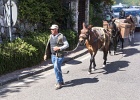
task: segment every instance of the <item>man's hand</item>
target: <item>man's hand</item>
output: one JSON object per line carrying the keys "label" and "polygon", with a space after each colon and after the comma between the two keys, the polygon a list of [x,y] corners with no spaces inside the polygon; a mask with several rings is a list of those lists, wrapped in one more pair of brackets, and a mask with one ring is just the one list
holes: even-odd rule
{"label": "man's hand", "polygon": [[52,50],[56,51],[60,50],[60,48],[56,46],[52,48],[54,49]]}
{"label": "man's hand", "polygon": [[44,55],[44,59],[46,62],[47,55]]}

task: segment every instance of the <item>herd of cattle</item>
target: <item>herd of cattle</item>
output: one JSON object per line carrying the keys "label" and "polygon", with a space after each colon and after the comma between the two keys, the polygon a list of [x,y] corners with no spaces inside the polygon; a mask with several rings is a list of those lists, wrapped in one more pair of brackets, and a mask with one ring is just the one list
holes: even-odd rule
{"label": "herd of cattle", "polygon": [[[107,59],[108,51],[111,55],[111,48],[112,46],[114,51],[114,55],[116,54],[117,50],[117,46],[120,40],[121,42],[121,48],[123,49],[124,38],[128,38],[128,39],[131,43],[132,38],[134,38],[135,27],[135,23],[132,16],[130,15],[123,19],[115,18],[113,18],[109,20],[105,20],[103,21],[103,25],[102,27],[98,27],[91,25],[86,26],[84,22],[83,24],[83,28],[79,36],[79,42],[82,46],[83,45],[85,44],[91,56],[90,60],[90,64],[88,72],[91,73],[92,69],[92,67],[95,71],[96,64],[95,61],[95,57],[98,50],[102,50],[103,52],[103,60],[104,58],[103,66],[105,67]],[[93,64],[93,67],[92,66]]]}
{"label": "herd of cattle", "polygon": [[122,19],[117,18],[113,18],[110,20],[103,21],[103,26],[106,30],[110,32],[111,36],[113,39],[114,49],[114,53],[115,53],[118,41],[121,40],[122,44],[122,48],[123,50],[123,46],[124,38],[128,38],[131,43],[132,39],[133,37],[134,39],[134,33],[136,28],[134,19],[133,19],[132,15],[127,16],[126,18]]}

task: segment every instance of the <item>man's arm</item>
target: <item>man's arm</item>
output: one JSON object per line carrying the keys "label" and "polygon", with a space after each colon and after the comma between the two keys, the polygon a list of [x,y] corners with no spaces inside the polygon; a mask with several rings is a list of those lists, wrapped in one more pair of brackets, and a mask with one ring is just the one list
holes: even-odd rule
{"label": "man's arm", "polygon": [[63,40],[64,45],[60,47],[60,51],[64,50],[69,47],[69,44],[65,36],[64,35]]}
{"label": "man's arm", "polygon": [[69,47],[69,44],[65,36],[63,36],[63,46],[57,47],[59,46],[56,46],[52,49],[55,51],[61,50],[60,51],[64,50]]}
{"label": "man's arm", "polygon": [[50,34],[48,41],[46,45],[44,56],[44,60],[46,60],[47,56],[48,45],[49,47],[50,45],[49,46],[50,42],[50,38],[51,36]]}

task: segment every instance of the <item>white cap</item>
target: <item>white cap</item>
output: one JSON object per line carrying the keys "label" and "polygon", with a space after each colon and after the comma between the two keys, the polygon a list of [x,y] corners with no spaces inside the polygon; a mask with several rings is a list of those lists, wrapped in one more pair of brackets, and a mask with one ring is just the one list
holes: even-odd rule
{"label": "white cap", "polygon": [[59,28],[58,25],[54,24],[49,28],[52,29],[58,29]]}

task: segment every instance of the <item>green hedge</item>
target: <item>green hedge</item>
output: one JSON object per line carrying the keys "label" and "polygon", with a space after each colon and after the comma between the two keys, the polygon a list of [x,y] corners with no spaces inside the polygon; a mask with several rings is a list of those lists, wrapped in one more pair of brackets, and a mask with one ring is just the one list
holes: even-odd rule
{"label": "green hedge", "polygon": [[66,31],[62,31],[62,35],[63,34],[67,37],[67,41],[68,41],[70,46],[69,47],[67,50],[71,50],[75,48],[78,42],[78,34],[74,31],[68,30],[64,30]]}
{"label": "green hedge", "polygon": [[[0,75],[2,75],[16,70],[28,67],[31,67],[40,63],[43,61],[44,50],[45,50],[47,40],[50,33],[48,32],[44,32],[46,33],[34,33],[27,37],[22,39],[19,38],[9,43],[10,42],[8,42],[1,44],[0,45]],[[66,30],[61,32],[62,33],[66,36],[68,41],[70,45],[69,51],[70,50],[71,50],[76,46],[77,42],[77,33],[73,31],[69,30]]]}
{"label": "green hedge", "polygon": [[1,74],[13,71],[17,69],[21,69],[21,68],[30,66],[31,65],[31,61],[32,63],[35,61],[32,61],[34,55],[35,56],[38,54],[36,53],[37,49],[36,48],[20,39],[17,39],[11,43],[5,43],[1,45],[0,52],[0,72]]}

